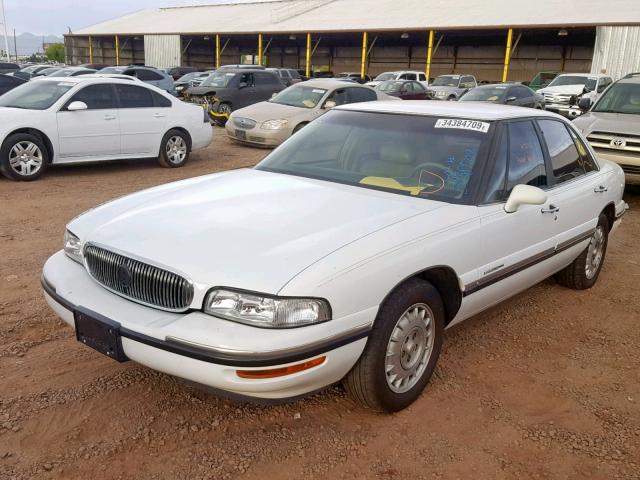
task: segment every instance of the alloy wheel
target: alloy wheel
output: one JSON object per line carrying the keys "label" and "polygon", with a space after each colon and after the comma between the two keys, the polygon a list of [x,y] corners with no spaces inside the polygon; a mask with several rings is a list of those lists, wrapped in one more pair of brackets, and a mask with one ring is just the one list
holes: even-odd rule
{"label": "alloy wheel", "polygon": [[35,143],[28,141],[22,141],[15,144],[10,151],[9,156],[9,164],[13,171],[22,176],[30,176],[36,173],[42,168],[43,162],[43,155],[41,150]]}
{"label": "alloy wheel", "polygon": [[587,253],[585,265],[585,274],[588,279],[592,279],[597,273],[601,264],[604,254],[604,248],[606,236],[604,229],[602,225],[598,225],[593,235],[587,248]]}
{"label": "alloy wheel", "polygon": [[387,385],[394,393],[405,393],[415,386],[422,376],[430,359],[434,344],[434,315],[429,306],[423,303],[411,305],[399,318],[392,332],[387,345],[385,364],[385,370]]}
{"label": "alloy wheel", "polygon": [[171,164],[179,164],[183,162],[186,157],[188,149],[186,142],[182,137],[176,135],[169,139],[166,145],[166,152],[167,158]]}

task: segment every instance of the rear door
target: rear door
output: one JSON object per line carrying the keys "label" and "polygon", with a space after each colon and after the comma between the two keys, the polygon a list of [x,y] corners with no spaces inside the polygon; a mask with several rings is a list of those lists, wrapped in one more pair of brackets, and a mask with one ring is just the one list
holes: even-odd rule
{"label": "rear door", "polygon": [[[59,142],[59,159],[69,158],[90,160],[94,157],[116,156],[120,154],[120,118],[114,91],[112,83],[101,83],[87,86],[73,95],[57,114],[57,118]],[[81,101],[87,105],[87,110],[79,111],[67,111],[68,106],[75,101]]]}
{"label": "rear door", "polygon": [[124,156],[133,155],[140,156],[148,154],[154,157],[158,153],[161,140],[166,130],[168,115],[171,109],[171,102],[150,89],[142,86],[123,84],[116,84],[115,88],[118,99],[121,135],[121,151]]}
{"label": "rear door", "polygon": [[602,205],[599,179],[600,175],[595,163],[584,146],[562,121],[553,119],[541,119],[536,121],[539,127],[550,166],[550,181],[553,187],[549,189],[549,204],[558,210],[553,214],[556,227],[556,243],[560,252],[589,238],[596,226]]}

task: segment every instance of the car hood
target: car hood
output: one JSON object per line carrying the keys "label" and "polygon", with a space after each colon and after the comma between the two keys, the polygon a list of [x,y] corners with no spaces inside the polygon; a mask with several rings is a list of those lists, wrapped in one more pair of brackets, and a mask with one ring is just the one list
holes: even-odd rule
{"label": "car hood", "polygon": [[551,87],[546,87],[537,91],[537,93],[542,94],[546,93],[549,94],[579,94],[583,93],[584,89],[584,85],[580,84],[575,85],[567,85]]}
{"label": "car hood", "polygon": [[290,119],[300,115],[305,116],[309,114],[309,119],[313,119],[310,115],[315,109],[304,108],[263,101],[238,110],[234,112],[233,116],[246,118],[254,120],[260,123],[268,120],[281,119]]}
{"label": "car hood", "polygon": [[413,216],[442,207],[447,204],[380,191],[264,171],[243,169],[186,180],[140,192],[103,205],[73,220],[67,227],[85,243],[90,242],[180,273],[192,280],[200,293],[213,286],[225,286],[275,294],[292,278],[309,266],[340,248],[374,232]]}
{"label": "car hood", "polygon": [[595,131],[604,132],[615,134],[640,135],[640,115],[600,112],[588,112],[573,121],[574,125],[585,134]]}

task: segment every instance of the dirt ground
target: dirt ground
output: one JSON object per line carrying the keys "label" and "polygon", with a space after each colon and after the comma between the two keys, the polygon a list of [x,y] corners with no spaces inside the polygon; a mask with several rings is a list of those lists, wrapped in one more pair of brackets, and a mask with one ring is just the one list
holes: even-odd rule
{"label": "dirt ground", "polygon": [[61,247],[65,224],[79,213],[115,197],[158,184],[212,172],[252,165],[269,152],[229,144],[218,129],[214,146],[195,154],[185,169],[161,169],[152,161],[52,168],[39,182],[14,183],[0,177],[0,479],[257,479],[365,478],[458,479],[640,479],[640,188],[627,188],[626,200],[632,207],[609,247],[604,270],[593,290],[575,293],[548,280],[500,306],[449,330],[436,374],[422,397],[407,410],[393,415],[375,414],[355,406],[339,386],[294,404],[268,407],[233,403],[188,387],[178,380],[132,363],[118,364],[76,342],[72,331],[55,316],[42,297],[39,279],[44,260]]}

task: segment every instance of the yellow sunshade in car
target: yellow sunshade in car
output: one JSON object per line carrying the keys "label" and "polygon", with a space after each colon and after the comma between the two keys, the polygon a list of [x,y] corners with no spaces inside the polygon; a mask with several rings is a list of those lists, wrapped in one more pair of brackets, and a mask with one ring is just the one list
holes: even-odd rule
{"label": "yellow sunshade in car", "polygon": [[433,187],[433,185],[427,185],[407,186],[403,185],[399,182],[393,178],[381,177],[376,177],[370,176],[362,179],[359,183],[361,184],[375,186],[385,188],[398,190],[410,192],[413,195],[418,195],[424,190],[430,187]]}

